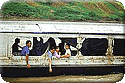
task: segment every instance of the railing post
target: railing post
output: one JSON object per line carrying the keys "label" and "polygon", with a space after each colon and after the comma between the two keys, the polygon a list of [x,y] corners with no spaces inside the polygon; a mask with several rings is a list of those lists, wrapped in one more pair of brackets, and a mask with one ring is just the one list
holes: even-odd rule
{"label": "railing post", "polygon": [[114,45],[113,41],[114,43],[114,39],[115,38],[111,37],[111,35],[107,37],[108,42],[108,46],[106,54],[107,58],[108,56],[109,62],[108,64],[111,64],[111,61],[113,61],[113,43]]}

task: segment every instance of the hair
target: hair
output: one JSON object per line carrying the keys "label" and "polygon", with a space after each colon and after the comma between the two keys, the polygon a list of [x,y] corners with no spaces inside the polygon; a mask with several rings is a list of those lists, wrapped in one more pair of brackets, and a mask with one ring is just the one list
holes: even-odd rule
{"label": "hair", "polygon": [[[69,50],[70,48],[70,44],[66,44],[66,47],[67,45]],[[66,49],[66,48],[65,47],[65,49]]]}
{"label": "hair", "polygon": [[48,50],[52,50],[56,48],[52,47]]}
{"label": "hair", "polygon": [[60,48],[58,47],[60,46],[56,46],[56,49]]}
{"label": "hair", "polygon": [[30,42],[32,41],[28,40],[26,41],[26,45]]}
{"label": "hair", "polygon": [[18,38],[16,38],[15,41],[15,43],[20,43],[20,39]]}
{"label": "hair", "polygon": [[66,45],[70,47],[70,44],[66,44]]}

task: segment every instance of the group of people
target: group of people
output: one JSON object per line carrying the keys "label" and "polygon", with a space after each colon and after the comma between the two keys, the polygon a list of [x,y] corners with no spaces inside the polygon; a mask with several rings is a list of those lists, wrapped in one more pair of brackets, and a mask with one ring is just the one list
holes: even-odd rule
{"label": "group of people", "polygon": [[54,47],[50,48],[47,54],[48,54],[49,60],[49,72],[52,72],[51,63],[52,56],[56,56],[58,58],[62,58],[63,57],[67,58],[71,56],[71,52],[68,44],[66,45],[65,46],[65,51],[66,49],[65,55],[59,55],[62,54],[58,51],[60,50],[58,46],[57,45],[56,50]]}
{"label": "group of people", "polygon": [[[30,65],[28,63],[28,57],[30,53],[30,51],[29,47],[31,47],[31,41],[29,40],[26,41],[26,46],[22,47],[17,44],[20,43],[20,39],[16,38],[15,41],[15,42],[12,46],[12,54],[16,56],[21,55],[22,56],[26,56],[26,64],[29,69],[30,67]],[[18,47],[22,49],[23,50],[18,50]]]}
{"label": "group of people", "polygon": [[[67,58],[71,56],[70,46],[67,44],[65,46],[65,54],[63,55],[59,55],[61,54],[60,51],[59,46],[55,47],[57,48],[51,47],[50,48],[47,53],[49,60],[49,71],[52,72],[51,63],[52,56],[56,56],[58,58],[62,58],[63,57]],[[16,40],[18,40],[18,42],[14,44],[13,44],[12,48],[13,47],[16,45],[18,46],[16,46],[17,48],[15,49],[18,49],[18,47],[22,48],[22,50],[20,54],[22,56],[26,56],[26,64],[29,69],[30,67],[30,65],[28,63],[28,57],[30,53],[30,51],[29,47],[31,47],[31,41],[29,40],[26,41],[26,46],[22,47],[21,47],[17,44],[20,42],[17,38]],[[16,52],[13,52],[14,55]],[[13,49],[14,49],[15,48],[13,48]]]}

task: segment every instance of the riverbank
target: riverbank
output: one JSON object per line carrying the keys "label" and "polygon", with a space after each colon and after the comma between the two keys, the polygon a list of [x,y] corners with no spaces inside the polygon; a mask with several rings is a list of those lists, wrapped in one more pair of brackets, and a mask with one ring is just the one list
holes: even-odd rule
{"label": "riverbank", "polygon": [[43,82],[77,82],[88,83],[93,82],[102,83],[100,82],[106,83],[104,82],[109,83],[114,83],[120,81],[124,76],[125,75],[121,73],[119,74],[114,74],[104,75],[90,76],[75,75],[71,75],[65,76],[65,75],[50,77],[31,77],[25,78],[27,77],[17,78],[13,78],[3,77],[3,81],[4,80],[7,82],[14,83],[16,83],[19,82],[17,83],[21,82],[19,83],[24,82],[22,83],[27,82],[25,83],[29,82],[29,83],[33,82],[37,83],[36,82],[38,83]]}
{"label": "riverbank", "polygon": [[21,19],[28,19],[32,20],[36,19],[41,20],[51,20],[68,21],[81,21],[79,22],[84,21],[84,22],[87,21],[124,21],[124,14],[125,10],[122,4],[118,2],[46,2],[48,3],[40,2],[31,2],[28,1],[24,2],[8,2],[1,7],[1,12],[3,17],[0,17],[2,19],[12,19],[16,20]]}

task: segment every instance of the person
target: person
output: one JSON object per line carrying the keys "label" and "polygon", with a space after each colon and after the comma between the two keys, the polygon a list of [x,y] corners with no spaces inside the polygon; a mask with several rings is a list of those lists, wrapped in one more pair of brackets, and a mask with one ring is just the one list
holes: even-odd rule
{"label": "person", "polygon": [[22,49],[22,47],[17,44],[20,43],[20,39],[16,38],[15,41],[15,42],[12,46],[12,54],[16,56],[20,55],[20,51],[21,52],[18,48],[18,47]]}
{"label": "person", "polygon": [[[60,58],[60,54],[59,49],[60,51],[59,46],[57,46],[56,49],[56,51],[54,51],[53,55],[57,57],[58,58]],[[62,56],[61,55],[61,57],[62,57]]]}
{"label": "person", "polygon": [[59,43],[59,46],[61,54],[62,55],[66,54],[65,53],[64,45],[64,41],[61,41],[61,43]]}
{"label": "person", "polygon": [[26,46],[23,47],[20,55],[22,56],[26,56],[26,64],[29,69],[30,67],[30,65],[28,63],[28,56],[30,52],[29,47],[31,47],[31,41],[29,40],[26,41]]}
{"label": "person", "polygon": [[52,72],[51,63],[52,56],[55,50],[54,47],[51,47],[47,53],[48,53],[49,61],[49,72]]}
{"label": "person", "polygon": [[60,56],[60,57],[64,57],[67,58],[71,56],[70,46],[67,44],[66,43],[65,48],[66,50],[65,55]]}

